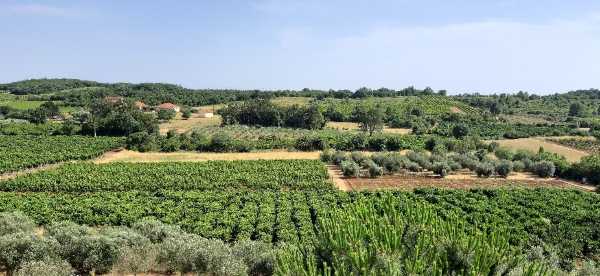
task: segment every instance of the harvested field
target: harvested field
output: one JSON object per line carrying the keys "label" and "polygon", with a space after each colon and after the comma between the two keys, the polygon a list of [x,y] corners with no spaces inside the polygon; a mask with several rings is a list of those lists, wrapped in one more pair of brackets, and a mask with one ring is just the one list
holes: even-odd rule
{"label": "harvested field", "polygon": [[571,148],[548,141],[542,138],[520,138],[522,139],[502,140],[496,140],[501,146],[515,150],[520,149],[528,150],[533,152],[537,152],[541,146],[545,151],[559,154],[565,156],[569,162],[576,162],[589,154],[583,151]]}
{"label": "harvested field", "polygon": [[108,152],[93,162],[97,164],[115,162],[162,162],[195,161],[222,160],[283,160],[306,159],[310,159],[314,160],[319,159],[320,152],[299,152],[277,151],[252,152],[246,153],[217,153],[183,152],[164,153],[158,152],[152,152],[144,153],[127,150]]}
{"label": "harvested field", "polygon": [[216,115],[211,118],[201,118],[198,113],[192,113],[192,115],[189,119],[185,120],[181,118],[179,113],[176,118],[170,121],[165,123],[161,123],[159,126],[161,134],[166,134],[170,130],[174,130],[178,133],[184,133],[190,131],[194,128],[212,126],[218,126],[221,124],[221,120],[220,116]]}
{"label": "harvested field", "polygon": [[420,188],[470,189],[475,188],[553,188],[576,189],[587,191],[595,191],[595,187],[574,182],[553,178],[544,179],[536,176],[530,173],[513,173],[507,178],[496,177],[488,178],[480,178],[471,172],[463,171],[448,176],[443,179],[431,174],[426,174],[386,175],[379,178],[354,178],[344,177],[338,166],[328,166],[329,174],[338,189],[345,191],[356,191],[388,189],[397,190],[412,190]]}
{"label": "harvested field", "polygon": [[357,191],[368,190],[389,189],[412,190],[420,188],[435,188],[458,189],[487,188],[537,188],[541,187],[552,188],[579,189],[589,191],[594,188],[582,186],[558,179],[519,179],[510,177],[506,179],[500,178],[457,178],[449,177],[442,179],[430,176],[398,175],[393,176],[385,176],[376,179],[364,178],[346,178],[344,179],[351,189]]}
{"label": "harvested field", "polygon": [[[326,127],[329,128],[339,130],[359,130],[359,126],[358,123],[350,122],[327,122]],[[386,133],[405,134],[409,134],[413,131],[411,129],[403,128],[394,128],[384,127],[383,132]]]}

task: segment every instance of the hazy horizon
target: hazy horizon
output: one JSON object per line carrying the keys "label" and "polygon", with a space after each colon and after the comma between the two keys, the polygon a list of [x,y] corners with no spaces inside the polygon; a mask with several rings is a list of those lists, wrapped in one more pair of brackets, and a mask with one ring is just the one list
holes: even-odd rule
{"label": "hazy horizon", "polygon": [[483,1],[465,0],[449,1],[433,0],[419,1],[291,1],[285,0],[223,1],[179,1],[175,3],[160,1],[26,1],[8,0],[0,3],[0,31],[4,39],[0,46],[0,84],[35,78],[73,78],[103,82],[156,82],[177,84],[190,89],[224,89],[299,90],[305,88],[324,90],[355,89],[362,87],[400,89],[410,86],[421,89],[428,87],[447,90],[449,94],[472,93],[514,93],[521,91],[538,94],[549,94],[600,87],[600,1],[519,1],[511,0]]}

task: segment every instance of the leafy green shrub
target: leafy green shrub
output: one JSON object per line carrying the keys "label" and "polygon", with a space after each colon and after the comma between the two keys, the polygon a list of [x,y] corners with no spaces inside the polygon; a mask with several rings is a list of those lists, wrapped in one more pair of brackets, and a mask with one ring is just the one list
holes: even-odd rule
{"label": "leafy green shrub", "polygon": [[209,150],[211,142],[209,137],[204,134],[197,131],[193,131],[190,135],[191,144],[194,149],[194,150],[201,151]]}
{"label": "leafy green shrub", "polygon": [[14,276],[30,276],[34,275],[55,276],[69,276],[73,275],[73,270],[70,265],[66,261],[62,260],[48,260],[30,261],[25,263],[21,265],[19,269],[15,272]]}
{"label": "leafy green shrub", "polygon": [[587,156],[581,159],[578,163],[574,164],[573,169],[575,175],[573,176],[577,179],[585,180],[585,181],[595,185],[600,185],[600,155],[596,154],[596,155]]}
{"label": "leafy green shrub", "polygon": [[333,160],[334,155],[334,151],[330,149],[324,149],[320,154],[320,160],[323,162],[327,163],[331,163]]}
{"label": "leafy green shrub", "polygon": [[408,161],[409,161],[406,157],[401,155],[401,154],[396,153],[387,154],[383,162],[383,166],[388,172],[392,173],[396,173],[406,167]]}
{"label": "leafy green shrub", "polygon": [[501,160],[503,161],[498,162],[495,167],[495,172],[499,175],[505,178],[512,172],[513,168],[513,164],[511,161],[505,160]]}
{"label": "leafy green shrub", "polygon": [[480,177],[489,177],[493,175],[494,171],[494,166],[491,164],[486,162],[482,162],[476,166],[475,171],[479,178]]}
{"label": "leafy green shrub", "polygon": [[339,165],[341,165],[342,162],[347,160],[348,158],[348,156],[346,152],[340,151],[336,151],[334,154],[332,159],[334,164]]}
{"label": "leafy green shrub", "polygon": [[420,166],[425,169],[427,169],[431,168],[431,163],[427,155],[423,153],[413,152],[415,151],[409,151],[406,156],[409,160],[415,162]]}
{"label": "leafy green shrub", "polygon": [[146,273],[157,266],[158,257],[159,253],[157,245],[150,243],[142,243],[144,244],[128,245],[120,245],[118,252],[118,256],[113,265],[112,271],[123,274],[134,272],[135,273]]}
{"label": "leafy green shrub", "polygon": [[537,174],[538,176],[543,177],[545,178],[554,176],[556,169],[555,164],[549,161],[541,161],[533,164],[533,172]]}
{"label": "leafy green shrub", "polygon": [[4,267],[9,272],[13,272],[26,262],[38,261],[56,256],[56,253],[58,245],[55,240],[36,236],[34,233],[17,232],[15,233],[0,236],[0,267]]}
{"label": "leafy green shrub", "polygon": [[462,169],[462,165],[460,163],[453,160],[449,160],[447,163],[451,170],[452,171],[456,171]]}
{"label": "leafy green shrub", "polygon": [[341,168],[344,176],[351,177],[358,177],[360,173],[360,166],[356,163],[353,161],[347,161],[345,160],[340,163]]}
{"label": "leafy green shrub", "polygon": [[238,241],[232,248],[233,255],[238,259],[243,260],[248,268],[248,275],[272,275],[275,268],[275,253],[271,245],[262,242],[254,241]]}
{"label": "leafy green shrub", "polygon": [[350,156],[353,161],[360,165],[366,164],[366,161],[369,160],[369,157],[363,153],[361,152],[353,151]]}
{"label": "leafy green shrub", "polygon": [[152,242],[157,243],[161,242],[168,237],[176,235],[183,233],[183,232],[178,226],[166,224],[154,219],[144,219],[139,221],[132,225],[132,228],[142,234]]}
{"label": "leafy green shrub", "polygon": [[522,172],[525,171],[525,163],[522,161],[518,160],[513,162],[513,167],[514,171],[518,172]]}
{"label": "leafy green shrub", "polygon": [[296,140],[295,148],[298,150],[303,151],[311,151],[322,150],[328,148],[328,143],[323,139],[317,136],[302,136]]}
{"label": "leafy green shrub", "polygon": [[512,160],[518,160],[522,161],[526,159],[532,160],[533,159],[534,159],[535,154],[532,152],[527,150],[519,149],[514,153]]}
{"label": "leafy green shrub", "polygon": [[491,142],[487,147],[488,152],[493,153],[491,152],[495,152],[500,146],[499,143],[494,141],[495,142]]}
{"label": "leafy green shrub", "polygon": [[157,113],[157,118],[160,120],[165,120],[167,121],[172,119],[175,117],[176,113],[174,110],[160,109]]}
{"label": "leafy green shrub", "polygon": [[385,166],[385,162],[389,154],[383,153],[379,153],[379,152],[371,155],[371,160],[377,164],[378,165],[383,167]]}
{"label": "leafy green shrub", "polygon": [[79,273],[88,273],[92,271],[99,273],[105,273],[110,271],[119,254],[117,242],[103,235],[97,235],[93,234],[88,227],[75,224],[71,222],[60,222],[51,224],[47,229],[48,234],[57,240],[59,244],[58,252],[61,257],[69,262],[74,269]]}
{"label": "leafy green shrub", "polygon": [[228,134],[222,133],[217,133],[212,137],[210,147],[211,150],[217,152],[230,152],[234,150],[235,148],[235,144],[232,138]]}
{"label": "leafy green shrub", "polygon": [[177,137],[169,137],[171,138],[161,139],[161,151],[166,152],[174,152],[179,150],[181,146],[180,139]]}
{"label": "leafy green shrub", "polygon": [[35,228],[35,224],[32,219],[20,212],[4,212],[0,214],[0,236],[20,232],[31,232]]}
{"label": "leafy green shrub", "polygon": [[472,156],[468,154],[459,154],[461,155],[456,155],[452,157],[454,161],[458,162],[463,168],[467,168],[471,170],[475,170],[480,161],[474,156]]}
{"label": "leafy green shrub", "polygon": [[407,170],[411,171],[412,172],[422,172],[423,170],[423,169],[418,163],[410,161],[407,161],[405,165]]}
{"label": "leafy green shrub", "polygon": [[440,177],[444,178],[451,170],[450,166],[446,163],[442,162],[437,162],[433,163],[433,172],[439,175]]}
{"label": "leafy green shrub", "polygon": [[367,169],[368,169],[369,176],[372,178],[376,178],[382,175],[384,171],[382,167],[378,166],[376,163],[371,160],[367,160],[365,164]]}
{"label": "leafy green shrub", "polygon": [[495,152],[495,156],[500,159],[505,160],[513,160],[514,154],[510,149],[499,147]]}

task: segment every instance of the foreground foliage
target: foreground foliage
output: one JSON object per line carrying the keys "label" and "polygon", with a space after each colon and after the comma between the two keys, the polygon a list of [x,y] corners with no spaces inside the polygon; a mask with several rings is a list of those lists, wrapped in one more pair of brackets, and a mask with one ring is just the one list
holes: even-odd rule
{"label": "foreground foliage", "polygon": [[509,232],[502,227],[481,231],[456,215],[439,216],[434,208],[423,203],[401,201],[389,194],[384,194],[377,198],[361,198],[344,208],[328,212],[319,219],[318,242],[313,246],[292,247],[277,256],[278,263],[277,274],[284,275],[298,274],[311,275],[494,275],[505,274],[517,269],[542,274],[546,273],[546,268],[526,264],[516,248],[511,246],[508,241]]}
{"label": "foreground foliage", "polygon": [[[183,273],[204,273],[220,275],[271,275],[274,264],[274,250],[271,245],[261,242],[243,241],[229,245],[220,240],[208,239],[192,234],[186,233],[176,226],[166,225],[154,220],[145,219],[137,222],[130,227],[106,227],[93,228],[65,221],[47,225],[43,234],[37,234],[30,228],[17,227],[12,231],[1,231],[0,236],[0,266],[10,273],[21,275],[85,275],[93,272],[102,274],[112,272],[120,275],[127,274],[146,273],[150,271],[168,273],[178,272]],[[0,213],[11,224],[33,224],[27,217],[24,222],[21,213]]]}

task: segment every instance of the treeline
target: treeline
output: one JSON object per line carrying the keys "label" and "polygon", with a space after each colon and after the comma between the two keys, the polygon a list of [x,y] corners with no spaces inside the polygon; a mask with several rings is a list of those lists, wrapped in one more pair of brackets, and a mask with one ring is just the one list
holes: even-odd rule
{"label": "treeline", "polygon": [[133,133],[127,139],[127,148],[143,152],[157,151],[168,152],[174,152],[179,150],[209,152],[249,152],[255,150],[282,149],[305,151],[314,151],[328,149],[344,150],[349,151],[357,150],[382,151],[397,151],[407,149],[423,149],[424,138],[419,136],[390,134],[379,133],[369,136],[362,133],[352,133],[337,131],[330,132],[326,131],[309,134],[299,135],[295,137],[280,137],[276,134],[261,137],[257,139],[249,139],[235,136],[225,131],[219,131],[215,133],[205,133],[198,131],[180,134],[171,131],[165,136],[143,132]]}
{"label": "treeline", "polygon": [[73,79],[33,79],[0,85],[0,91],[5,91],[19,95],[31,95],[30,99],[43,100],[59,100],[74,106],[80,106],[91,98],[110,96],[121,96],[143,101],[148,104],[155,105],[165,102],[170,102],[182,105],[196,106],[248,100],[258,97],[279,97],[290,96],[294,97],[337,98],[391,97],[400,96],[447,95],[445,90],[435,91],[428,87],[422,90],[411,87],[398,90],[385,88],[371,89],[363,87],[355,91],[347,90],[322,90],[305,88],[301,90],[246,90],[224,89],[190,89],[177,85],[162,83],[142,83],[138,84],[124,83],[103,83]]}

